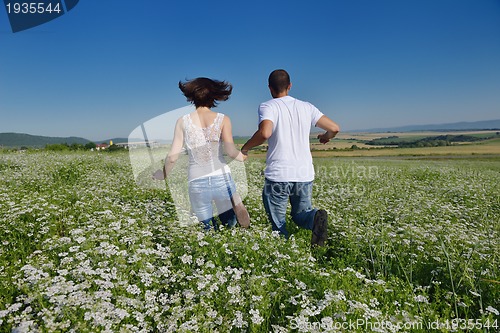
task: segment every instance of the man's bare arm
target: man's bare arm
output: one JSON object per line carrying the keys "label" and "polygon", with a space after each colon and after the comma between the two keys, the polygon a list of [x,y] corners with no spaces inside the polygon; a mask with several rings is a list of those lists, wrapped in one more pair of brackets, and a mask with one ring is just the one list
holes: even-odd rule
{"label": "man's bare arm", "polygon": [[318,139],[319,139],[321,143],[325,144],[330,141],[330,139],[334,138],[340,130],[340,129],[339,125],[329,118],[324,115],[317,121],[316,126],[326,131],[324,134],[322,134],[318,135]]}
{"label": "man's bare arm", "polygon": [[241,149],[242,153],[245,154],[251,149],[262,144],[272,135],[273,129],[273,122],[269,120],[264,120],[259,123],[259,128],[254,134],[244,145]]}

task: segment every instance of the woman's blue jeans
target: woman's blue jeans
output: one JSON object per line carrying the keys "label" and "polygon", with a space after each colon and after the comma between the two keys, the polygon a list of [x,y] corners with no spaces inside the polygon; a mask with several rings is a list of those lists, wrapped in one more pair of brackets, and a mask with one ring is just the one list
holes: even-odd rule
{"label": "woman's blue jeans", "polygon": [[213,202],[217,209],[217,213],[222,224],[226,227],[233,227],[237,222],[231,199],[236,192],[235,184],[230,174],[222,174],[224,175],[210,176],[196,179],[189,182],[189,196],[192,210],[202,224],[205,230],[209,230],[212,226],[217,230],[218,226],[214,218],[215,214],[214,215]]}

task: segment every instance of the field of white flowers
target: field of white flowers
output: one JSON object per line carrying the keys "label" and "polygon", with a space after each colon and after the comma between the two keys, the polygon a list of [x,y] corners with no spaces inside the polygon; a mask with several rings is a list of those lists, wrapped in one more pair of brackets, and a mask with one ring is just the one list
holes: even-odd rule
{"label": "field of white flowers", "polygon": [[500,164],[498,159],[472,160],[324,159],[316,159],[315,205],[327,210],[331,218],[330,237],[327,247],[310,250],[310,231],[300,230],[290,223],[291,238],[287,241],[272,233],[261,203],[263,160],[251,160],[247,163],[248,195],[245,201],[254,224],[247,230],[239,228],[204,233],[198,225],[181,225],[176,220],[176,212],[167,191],[141,188],[135,185],[127,153],[67,153],[30,152],[26,153],[0,153],[0,332],[364,332],[497,332],[500,321]]}

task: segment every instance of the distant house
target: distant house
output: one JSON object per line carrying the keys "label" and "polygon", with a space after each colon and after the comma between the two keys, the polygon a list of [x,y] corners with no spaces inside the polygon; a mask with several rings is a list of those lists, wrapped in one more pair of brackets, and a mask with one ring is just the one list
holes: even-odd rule
{"label": "distant house", "polygon": [[96,148],[94,149],[99,150],[103,150],[109,147],[109,145],[105,143],[98,143],[97,145],[96,143]]}

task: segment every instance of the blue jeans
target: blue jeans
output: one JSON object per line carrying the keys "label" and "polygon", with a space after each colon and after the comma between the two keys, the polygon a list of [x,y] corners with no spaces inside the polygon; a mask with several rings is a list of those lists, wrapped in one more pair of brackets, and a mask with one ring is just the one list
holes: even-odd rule
{"label": "blue jeans", "polygon": [[288,238],[289,234],[286,228],[286,213],[288,201],[290,201],[291,207],[291,212],[292,220],[301,228],[312,230],[315,216],[317,209],[312,207],[312,182],[274,182],[267,179],[266,178],[262,195],[264,207],[269,219],[272,224],[272,230],[278,231],[283,235]]}
{"label": "blue jeans", "polygon": [[193,180],[189,182],[189,196],[192,210],[202,224],[205,230],[209,230],[212,226],[217,230],[218,226],[214,218],[214,215],[212,202],[215,202],[219,218],[224,226],[229,227],[233,227],[237,222],[236,216],[232,205],[231,198],[236,192],[235,184],[230,174],[205,177]]}

